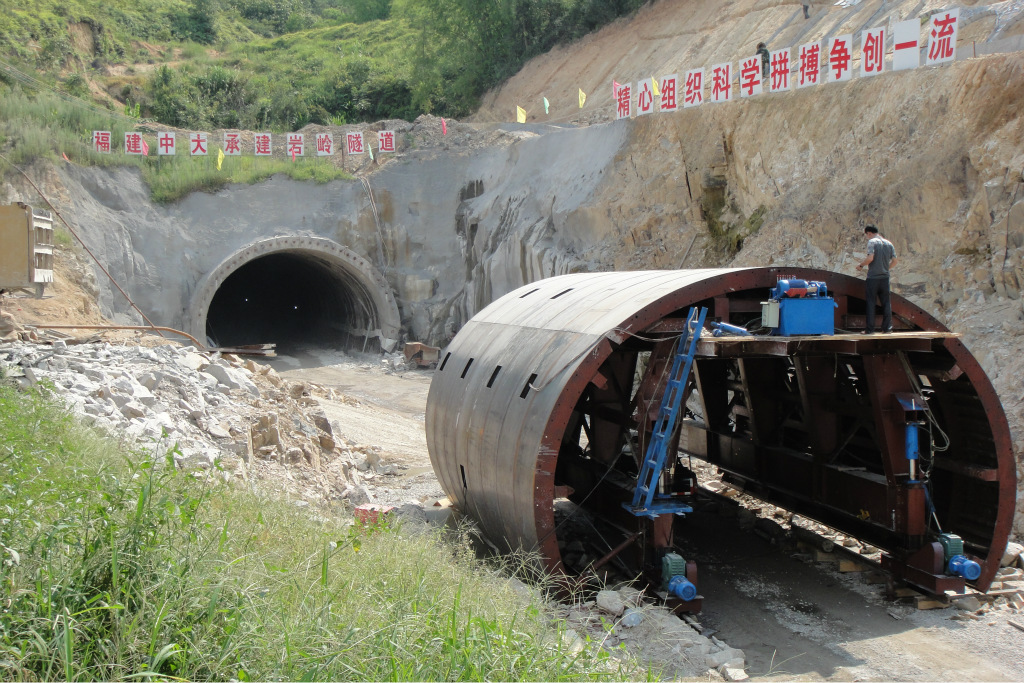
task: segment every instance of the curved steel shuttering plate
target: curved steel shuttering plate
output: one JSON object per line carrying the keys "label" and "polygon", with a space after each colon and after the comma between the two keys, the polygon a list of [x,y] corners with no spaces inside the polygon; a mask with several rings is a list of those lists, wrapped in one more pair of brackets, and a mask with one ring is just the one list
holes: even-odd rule
{"label": "curved steel shuttering plate", "polygon": [[[864,280],[816,269],[742,268],[671,271],[606,272],[558,276],[527,285],[498,299],[471,319],[448,346],[430,386],[426,416],[426,434],[432,464],[446,494],[460,508],[474,518],[492,541],[505,548],[540,549],[551,570],[560,567],[553,508],[555,466],[563,433],[581,393],[616,347],[666,317],[682,317],[691,305],[710,305],[732,297],[765,298],[780,276],[826,281],[832,296],[863,300]],[[998,471],[998,501],[992,501],[998,511],[990,522],[991,546],[981,583],[987,585],[996,569],[1012,524],[1016,476],[1008,426],[996,393],[979,365],[957,338],[944,339],[945,348],[968,378],[985,411],[995,447],[992,457]],[[939,321],[895,293],[892,298],[893,313],[920,331],[948,331]]]}

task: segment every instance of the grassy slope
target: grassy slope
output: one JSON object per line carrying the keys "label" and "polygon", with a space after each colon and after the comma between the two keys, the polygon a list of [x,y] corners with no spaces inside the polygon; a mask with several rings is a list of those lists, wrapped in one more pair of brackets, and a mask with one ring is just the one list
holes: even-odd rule
{"label": "grassy slope", "polygon": [[[196,129],[226,127],[291,131],[309,124],[349,123],[394,118],[411,119],[423,112],[459,117],[472,111],[484,91],[517,71],[526,60],[562,41],[574,39],[638,8],[644,0],[378,0],[117,0],[0,0],[0,55],[23,68],[43,71],[52,82],[81,98],[98,95],[90,86],[99,86],[113,101],[142,103],[142,115],[172,125]],[[380,4],[390,19],[350,23],[368,4]]]}
{"label": "grassy slope", "polygon": [[220,483],[217,471],[193,476],[123,449],[84,430],[45,390],[20,393],[0,381],[0,577],[7,600],[0,624],[0,677],[31,680],[123,679],[250,680],[602,680],[644,676],[589,650],[566,648],[560,625],[549,620],[540,605],[518,592],[510,581],[475,559],[464,540],[444,540],[435,533],[382,527],[368,530]]}
{"label": "grassy slope", "polygon": [[[215,15],[210,47],[189,42],[197,35],[192,2],[143,0],[32,0],[28,2],[0,0],[0,57],[77,97],[91,99],[90,81],[116,100],[142,102],[142,114],[170,124],[198,128],[223,126],[293,130],[311,122],[364,121],[399,117],[412,118],[420,112],[411,109],[408,83],[413,32],[403,20],[349,24],[343,10],[331,7],[337,0],[291,0],[266,4],[253,0],[221,0]],[[162,93],[152,83],[154,66],[170,63],[174,81]],[[317,10],[291,14],[289,21],[271,21],[273,12],[305,3],[317,6]],[[235,121],[226,120],[228,109],[237,113]]]}
{"label": "grassy slope", "polygon": [[[180,64],[176,69],[158,72],[155,85],[144,77],[137,79],[145,92],[144,111],[166,123],[193,128],[213,127],[270,128],[280,131],[295,130],[309,123],[330,124],[398,118],[410,120],[420,113],[411,103],[410,85],[411,69],[410,57],[416,35],[406,22],[397,19],[363,24],[352,24],[301,31],[274,38],[232,43],[216,58],[203,57]],[[161,87],[158,79],[170,79],[168,87]]]}
{"label": "grassy slope", "polygon": [[[320,164],[312,157],[300,159],[295,163],[283,160],[246,157],[225,160],[222,170],[217,170],[212,156],[204,162],[184,156],[158,158],[153,151],[149,157],[130,156],[117,151],[108,155],[96,152],[91,145],[92,130],[110,130],[114,141],[123,141],[124,133],[135,129],[137,122],[125,117],[116,117],[101,110],[86,108],[77,103],[71,103],[52,93],[24,93],[20,86],[6,87],[0,84],[0,152],[6,161],[0,159],[0,178],[13,171],[11,164],[21,167],[40,157],[57,162],[64,154],[75,163],[96,166],[139,166],[150,188],[153,200],[159,202],[174,201],[194,191],[212,191],[229,183],[254,183],[279,173],[301,180],[310,180],[321,183],[352,177],[331,164]],[[155,137],[148,135],[151,148],[155,148]]]}
{"label": "grassy slope", "polygon": [[[171,38],[173,24],[187,14],[190,4],[182,0],[150,1],[33,0],[30,4],[0,0],[0,53],[16,67],[81,100],[92,100],[83,72],[118,99],[144,103],[141,115],[153,115],[157,104],[163,104],[160,120],[196,129],[239,128],[294,130],[314,120],[325,123],[416,116],[409,106],[407,58],[414,32],[400,20],[336,25],[296,31],[280,37],[257,38],[249,27],[267,32],[265,24],[243,21],[237,12],[221,11],[217,23],[223,51],[213,58],[209,48],[192,43],[140,44]],[[58,160],[64,153],[77,164],[140,166],[157,202],[173,201],[193,191],[214,190],[230,182],[252,183],[277,173],[320,182],[351,177],[328,164],[245,159],[225,161],[224,170],[186,158],[145,159],[119,154],[103,155],[92,152],[89,142],[92,130],[109,130],[118,141],[139,122],[78,103],[74,98],[26,85],[0,70],[0,153],[20,167],[40,157]],[[154,103],[155,71],[142,69],[146,62],[179,59],[163,91],[168,97]],[[106,64],[138,62],[137,68],[107,69]],[[314,17],[312,23],[330,24],[331,18]],[[0,161],[0,177],[13,170]]]}
{"label": "grassy slope", "polygon": [[[66,60],[80,60],[87,65],[94,61],[123,61],[139,56],[132,40],[170,40],[172,36],[170,29],[172,16],[186,11],[187,3],[183,0],[36,0],[29,2],[16,0],[0,0],[0,47],[6,57],[44,69],[62,68]],[[85,22],[97,30],[96,52],[89,54],[84,53],[85,45],[76,43],[69,31],[69,25]],[[234,27],[237,33],[241,27]]]}

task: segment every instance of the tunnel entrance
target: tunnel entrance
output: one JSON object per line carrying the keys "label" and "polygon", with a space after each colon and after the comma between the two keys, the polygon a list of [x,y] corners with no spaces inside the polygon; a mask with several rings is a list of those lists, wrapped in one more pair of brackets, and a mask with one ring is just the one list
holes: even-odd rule
{"label": "tunnel entrance", "polygon": [[211,304],[207,317],[206,336],[220,346],[234,346],[274,342],[280,348],[294,347],[299,344],[335,346],[352,346],[354,330],[360,346],[366,337],[357,333],[368,327],[366,306],[357,292],[320,259],[293,253],[279,253],[255,259],[231,274],[220,287]]}
{"label": "tunnel entrance", "polygon": [[390,351],[398,339],[399,316],[391,289],[383,278],[366,260],[340,245],[321,238],[287,237],[261,241],[229,257],[206,278],[193,305],[192,329],[201,334],[212,346],[227,347],[270,343],[285,351],[313,345],[351,350]]}

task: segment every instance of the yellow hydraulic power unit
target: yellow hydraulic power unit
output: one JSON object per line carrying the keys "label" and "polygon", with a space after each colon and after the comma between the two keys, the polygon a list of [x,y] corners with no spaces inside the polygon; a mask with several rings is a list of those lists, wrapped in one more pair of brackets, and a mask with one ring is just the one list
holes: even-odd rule
{"label": "yellow hydraulic power unit", "polygon": [[19,202],[15,204],[0,206],[0,289],[34,289],[36,296],[41,297],[46,284],[53,282],[53,220],[50,213]]}

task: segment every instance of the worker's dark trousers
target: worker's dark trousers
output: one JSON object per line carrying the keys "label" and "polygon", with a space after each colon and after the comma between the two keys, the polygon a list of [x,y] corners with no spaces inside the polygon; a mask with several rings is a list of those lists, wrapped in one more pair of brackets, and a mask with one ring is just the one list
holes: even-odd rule
{"label": "worker's dark trousers", "polygon": [[875,331],[876,297],[881,303],[883,314],[882,332],[892,332],[892,315],[891,310],[889,276],[867,278],[866,283],[866,331],[870,333]]}

